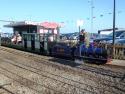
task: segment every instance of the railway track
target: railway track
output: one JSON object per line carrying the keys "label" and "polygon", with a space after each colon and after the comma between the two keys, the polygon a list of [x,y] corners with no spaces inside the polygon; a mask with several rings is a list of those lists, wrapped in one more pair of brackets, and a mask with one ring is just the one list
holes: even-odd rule
{"label": "railway track", "polygon": [[[82,66],[78,67],[80,66],[76,67],[76,68],[88,71],[96,73],[103,75],[109,76],[115,78],[122,78],[124,74],[124,70],[123,72],[116,72],[115,70],[115,72],[109,69],[112,69],[112,67],[110,67],[107,69],[106,70],[107,66],[108,65],[103,65],[103,67],[101,66],[97,66],[83,65],[85,66]],[[5,50],[11,53],[13,53],[17,55],[19,54],[23,56],[27,57],[31,59],[35,59],[37,61],[45,61],[41,63],[48,65],[46,64],[53,65],[55,64],[51,63],[52,62],[48,60],[50,59],[52,59],[52,57],[49,57],[50,58],[48,59],[48,57],[40,57],[42,56],[37,55],[37,56],[34,54],[24,52],[20,51],[22,52],[19,51],[18,53],[15,49],[15,52],[12,48],[11,50],[9,49],[10,50],[4,49]],[[66,63],[67,61],[69,64],[73,64],[74,66],[74,62],[72,61],[62,59],[58,58],[58,61],[61,61]],[[55,66],[58,65],[59,65],[57,61],[57,65],[56,63]],[[120,66],[119,70],[121,68]]]}
{"label": "railway track", "polygon": [[[61,83],[66,84],[73,87],[78,88],[85,91],[93,93],[97,93],[96,91],[100,89],[102,88],[92,86],[87,84],[76,81],[72,79],[69,79],[65,77],[59,76],[61,75],[56,75],[52,73],[42,70],[41,69],[40,67],[33,67],[35,66],[19,63],[21,64],[17,63],[8,62],[9,64],[13,64],[12,65],[25,70],[35,73],[39,75],[45,76],[46,77],[50,79],[52,79]],[[59,69],[65,66],[61,66],[55,65],[47,61],[48,60],[44,58],[40,58],[40,56],[36,57],[35,55],[24,53],[26,52],[20,52],[22,53],[13,50],[13,49],[2,48],[1,50],[6,51],[10,53],[14,53],[16,55],[20,55],[24,57],[26,57],[30,59],[35,59],[35,62],[36,60],[39,64],[41,61],[45,61],[44,62],[44,63],[42,62],[42,64],[43,64],[47,65],[47,62],[49,67],[51,64],[54,68],[55,66],[59,68]],[[105,79],[99,79],[95,80],[95,78],[92,79],[90,76],[88,78],[91,80],[99,81],[98,80],[100,81],[100,84],[105,85],[105,89],[107,86],[110,86],[107,88],[112,88],[110,89],[114,88],[115,90],[119,90],[120,93],[125,92],[124,87],[125,86],[124,82],[123,84],[118,82],[119,83],[115,82],[115,83]],[[68,82],[70,81],[71,82],[69,83],[74,82],[74,84],[77,84],[91,88],[91,89],[94,88],[92,91],[90,91],[86,89],[79,86],[80,87],[74,86],[73,85],[73,84],[66,83]],[[89,68],[92,66],[87,66],[89,67],[85,67],[84,70],[90,71],[91,72],[96,71],[92,68]],[[102,90],[99,92],[104,92],[105,91],[110,92],[110,90],[108,89],[106,89],[102,91]],[[58,80],[59,79],[64,79],[68,81],[66,82],[62,82],[64,81]],[[117,86],[115,86],[116,84],[118,85],[122,85],[120,86],[124,88],[123,89],[122,89]],[[46,73],[50,75],[52,76],[47,76],[43,73]],[[83,70],[84,69],[81,67],[77,67],[76,69],[78,68]],[[105,76],[115,77],[113,76],[109,75],[108,75]],[[120,78],[120,76],[116,76],[118,77],[115,76],[117,78]],[[99,75],[103,75],[105,74],[101,74]],[[118,74],[117,72],[115,75]],[[69,67],[68,71],[70,69]],[[57,79],[55,79],[55,78],[59,78]],[[41,73],[42,71],[42,75]],[[95,92],[94,90],[95,88]],[[115,94],[115,92],[113,93]],[[88,69],[90,70],[87,70]],[[55,77],[52,77],[53,76]]]}
{"label": "railway track", "polygon": [[[97,94],[94,92],[101,90],[101,88],[90,85],[85,83],[81,83],[81,82],[70,79],[63,77],[61,77],[61,76],[50,73],[47,72],[33,67],[22,64],[15,64],[11,62],[8,62],[8,63],[13,65],[14,66],[19,67],[17,68],[23,69],[27,71],[29,71],[35,73],[44,77],[46,77],[53,80],[60,82],[64,84],[66,84],[70,86],[73,86],[75,88],[89,92],[88,91],[91,93],[93,93]],[[88,87],[90,88],[94,88],[95,91],[93,91],[87,90]],[[45,74],[47,73],[51,75],[52,76],[46,76]],[[110,92],[107,88],[107,91],[105,88],[105,91]],[[87,87],[87,88],[82,88],[83,86]],[[65,79],[65,83],[64,80],[63,79]],[[43,72],[45,73],[42,73]],[[73,84],[70,84],[71,83]],[[77,86],[74,86],[75,85]]]}
{"label": "railway track", "polygon": [[[11,72],[12,71],[6,68],[0,67],[0,68],[5,71],[2,74],[3,74],[9,78],[13,79],[12,79],[18,81],[15,79],[16,77],[14,77],[13,75],[19,76],[19,78],[25,79],[24,78],[22,78],[22,76],[20,76],[18,74]],[[39,74],[37,72],[35,72],[28,69],[28,68],[25,68],[20,66],[18,66],[18,68],[17,68],[17,66],[15,66],[17,68],[17,70],[14,71],[18,71],[18,69],[20,70],[20,69],[23,69],[24,70],[25,69],[26,71],[29,71],[37,74],[46,77],[46,78],[49,78],[53,80],[60,82],[60,83],[66,84],[76,88],[75,86],[71,85],[73,85],[59,81],[53,78],[46,76],[42,74]],[[8,74],[4,74],[5,73],[8,72],[8,73],[11,73],[12,77],[8,76]],[[9,66],[10,63],[10,61],[7,66]],[[84,90],[85,91],[85,89],[82,88],[82,91]],[[80,87],[77,87],[78,89],[80,89]],[[57,92],[56,90],[53,90],[55,92],[55,91]],[[58,91],[59,92],[59,94],[62,93]],[[51,90],[51,88],[48,88],[49,89]],[[12,78],[13,76],[14,78]],[[64,92],[62,92],[63,94]],[[47,85],[46,88],[47,88]],[[33,89],[33,88],[30,88]],[[7,62],[7,61],[6,62]],[[19,82],[19,81],[18,82]],[[31,81],[30,81],[31,82]],[[57,85],[58,86],[58,85]],[[44,86],[45,87],[45,86]],[[63,87],[62,87],[63,88]]]}
{"label": "railway track", "polygon": [[[46,86],[46,85],[42,85],[31,80],[23,77],[24,77],[17,74],[8,70],[6,68],[0,67],[0,74],[1,74],[9,78],[9,79],[12,79],[14,81],[18,82],[21,85],[25,86],[25,87],[28,87],[30,89],[34,90],[35,91],[39,93],[44,93],[41,90],[38,90],[39,87],[44,87],[55,92],[57,92],[62,94],[62,93],[65,94],[64,92],[58,91],[56,89],[50,88],[49,86]],[[26,81],[28,84],[26,84]],[[34,85],[33,87],[32,85]],[[30,83],[30,86],[29,83]],[[37,86],[37,89],[36,89]],[[31,84],[33,84],[31,85]],[[34,86],[35,86],[35,87]]]}
{"label": "railway track", "polygon": [[16,94],[11,91],[3,87],[1,88],[0,89],[4,90],[1,92],[0,93],[1,94]]}
{"label": "railway track", "polygon": [[[94,66],[90,65],[86,64],[88,65],[84,64],[84,66],[79,66],[81,67],[78,66],[74,67],[82,70],[84,70],[96,73],[102,75],[104,75],[115,78],[122,78],[124,74],[124,72],[116,72],[115,70],[115,72],[111,70],[109,70],[113,67],[108,67],[110,68],[106,69],[107,67],[107,65]],[[37,61],[45,61],[41,63],[48,65],[47,64],[51,65],[49,64],[53,65],[52,64],[54,65],[49,59],[52,59],[53,57],[49,57],[49,58],[48,60],[48,57],[44,56],[45,57],[41,57],[41,56],[30,53],[25,52],[21,51],[19,51],[17,52],[16,50],[12,49],[2,48],[2,50],[12,53],[16,55],[19,55],[27,57],[31,59],[35,59]],[[59,61],[66,63],[68,62],[69,63],[67,64],[72,66],[76,64],[72,61],[58,58],[54,58],[55,59],[57,59],[58,60],[56,65],[59,65],[58,62]],[[108,65],[110,66],[112,65]]]}
{"label": "railway track", "polygon": [[[14,65],[15,67],[19,67],[17,68],[18,70],[23,69],[23,70],[32,72],[33,73],[37,74],[38,75],[42,76],[42,77],[46,77],[48,79],[49,78],[53,82],[52,80],[56,81],[56,83],[59,82],[60,84],[68,85],[68,87],[73,87],[73,88],[76,88],[82,91],[85,91],[91,93],[91,94],[98,94],[92,91],[88,90],[87,89],[80,87],[79,83],[76,82],[72,82],[72,84],[70,84],[71,82],[69,82],[69,79],[68,82],[63,82],[63,81],[59,80],[60,78],[56,79],[54,77],[46,76],[45,74],[42,74],[41,72],[36,72],[36,71],[33,71],[27,68],[26,68],[24,66],[22,67],[21,66]],[[16,74],[7,69],[0,66],[1,69],[11,73],[12,76],[13,74],[15,75],[18,76],[18,74]],[[88,87],[88,86],[90,87],[89,85],[86,84],[82,84],[82,86],[84,86],[84,87]],[[8,74],[7,75],[5,74],[4,75],[6,75],[8,77]],[[62,86],[61,88],[63,88]],[[73,85],[73,84],[75,84]],[[92,88],[92,86],[91,87]],[[16,70],[15,71],[16,71]],[[5,72],[6,73],[6,72]],[[13,76],[14,77],[14,76]],[[10,77],[9,77],[10,78]],[[20,77],[21,78],[21,77]],[[11,79],[12,79],[12,78]],[[14,79],[14,78],[13,78]],[[78,85],[78,86],[77,85]],[[97,88],[98,89],[98,88]],[[83,92],[82,93],[83,93]]]}
{"label": "railway track", "polygon": [[14,93],[10,90],[4,87],[5,86],[11,85],[11,83],[7,83],[9,84],[0,85],[0,91],[2,89],[4,91],[0,92],[0,94],[6,94],[4,93],[12,94],[16,94]]}
{"label": "railway track", "polygon": [[[76,82],[75,81],[74,85],[70,84],[72,82],[64,82],[54,78],[55,77],[51,77],[47,76],[44,74],[39,73],[35,71],[33,71],[29,69],[24,67],[25,66],[21,67],[21,66],[13,65],[14,66],[15,66],[16,70],[14,68],[14,71],[13,71],[5,67],[1,67],[0,65],[0,69],[2,69],[0,72],[2,72],[3,69],[4,71],[5,72],[1,73],[8,77],[9,78],[10,78],[17,81],[15,78],[18,76],[19,78],[17,79],[21,79],[20,78],[28,81],[28,79],[23,77],[16,73],[13,72],[15,71],[17,71],[21,69],[26,70],[24,71],[29,71],[43,77],[45,77],[45,79],[48,79],[49,77],[49,81],[50,79],[52,83],[53,81],[51,80],[57,81],[55,83],[63,84],[64,85],[68,85],[68,87],[71,87],[79,89],[81,91],[86,91],[90,93],[91,94],[96,94],[96,93],[91,91],[84,88],[79,87],[81,86],[77,87],[76,85],[80,84],[79,83],[75,85]],[[49,88],[48,89],[61,93],[65,93],[63,92],[58,92],[62,90],[57,91],[53,89]],[[8,72],[10,74],[11,74],[12,77],[8,76]],[[6,65],[9,66],[10,63],[11,62],[8,62],[9,64]],[[31,81],[30,79],[30,82],[31,83],[34,83],[32,82]],[[87,87],[87,86],[85,83],[84,85]],[[68,91],[63,89],[63,90],[68,92]],[[43,86],[46,87],[47,89],[47,86]],[[5,73],[7,73],[7,74],[3,74]],[[40,85],[38,84],[37,84],[35,85]],[[80,93],[82,94],[84,92]],[[24,85],[23,83],[22,85]],[[61,88],[63,88],[62,86]],[[31,89],[33,89],[32,87]],[[12,62],[11,64],[12,65]],[[19,83],[19,80],[18,81]]]}

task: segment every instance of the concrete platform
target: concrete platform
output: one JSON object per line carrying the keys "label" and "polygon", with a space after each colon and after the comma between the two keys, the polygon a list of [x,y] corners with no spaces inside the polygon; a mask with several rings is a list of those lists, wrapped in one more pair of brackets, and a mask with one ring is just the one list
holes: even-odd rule
{"label": "concrete platform", "polygon": [[125,60],[121,60],[113,59],[110,64],[109,62],[108,64],[120,66],[125,66]]}

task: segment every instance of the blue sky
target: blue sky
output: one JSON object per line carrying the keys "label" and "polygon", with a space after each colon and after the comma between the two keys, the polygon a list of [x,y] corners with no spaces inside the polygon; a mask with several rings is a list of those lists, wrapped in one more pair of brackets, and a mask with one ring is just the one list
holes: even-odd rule
{"label": "blue sky", "polygon": [[[7,20],[22,21],[26,20],[42,22],[46,21],[55,22],[64,22],[64,26],[65,27],[61,28],[61,33],[77,32],[78,30],[78,26],[77,28],[76,22],[78,19],[82,19],[84,22],[83,26],[80,28],[84,28],[89,32],[97,32],[98,29],[112,28],[112,14],[113,4],[113,0],[93,0],[93,7],[94,5],[93,12],[93,31],[91,31],[91,8],[90,0],[1,0],[0,3],[0,20]],[[125,19],[124,21],[125,13],[125,0],[116,0],[116,26],[121,28],[125,28]],[[2,27],[5,24],[9,24],[1,21],[0,24],[1,31],[6,32],[12,31],[10,29],[6,29]]]}

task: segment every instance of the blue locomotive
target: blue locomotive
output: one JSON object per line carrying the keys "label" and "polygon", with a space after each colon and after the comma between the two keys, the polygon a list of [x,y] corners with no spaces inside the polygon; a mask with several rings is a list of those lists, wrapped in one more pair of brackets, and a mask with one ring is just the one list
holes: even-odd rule
{"label": "blue locomotive", "polygon": [[87,46],[83,43],[84,44],[77,45],[73,47],[71,47],[65,44],[55,44],[57,45],[53,46],[51,55],[52,54],[54,56],[59,56],[71,58],[75,60],[76,59],[87,62],[102,64],[104,64],[108,62],[109,61],[109,57],[106,49],[99,47],[95,46],[92,44],[89,45],[89,47],[85,47]]}

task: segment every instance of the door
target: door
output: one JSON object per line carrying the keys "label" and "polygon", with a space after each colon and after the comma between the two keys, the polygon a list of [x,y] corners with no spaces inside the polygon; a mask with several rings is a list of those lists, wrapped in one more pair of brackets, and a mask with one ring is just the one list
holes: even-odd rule
{"label": "door", "polygon": [[24,37],[24,48],[27,49],[27,35],[23,35]]}
{"label": "door", "polygon": [[35,34],[32,34],[31,37],[31,50],[35,50]]}

